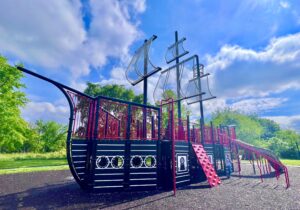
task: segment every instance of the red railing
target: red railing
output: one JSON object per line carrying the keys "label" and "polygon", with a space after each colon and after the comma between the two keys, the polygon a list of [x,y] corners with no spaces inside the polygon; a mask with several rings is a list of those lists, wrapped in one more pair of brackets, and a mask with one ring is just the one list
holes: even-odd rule
{"label": "red railing", "polygon": [[103,99],[100,100],[99,109],[97,133],[97,139],[105,139],[110,140],[125,139],[126,137],[126,133],[128,117],[128,104],[126,104],[109,100]]}
{"label": "red railing", "polygon": [[177,119],[176,119],[174,123],[175,123],[175,140],[178,141],[188,141],[188,131],[187,120]]}
{"label": "red railing", "polygon": [[158,138],[158,110],[148,109],[144,107],[136,106],[132,106],[131,111],[131,120],[130,133],[130,137],[131,139],[140,140],[157,140]]}
{"label": "red railing", "polygon": [[[136,140],[157,140],[159,136],[159,109],[141,105],[136,105],[132,103],[115,99],[101,98],[92,98],[67,90],[66,91],[71,101],[73,109],[72,138],[80,139],[117,140],[125,139]],[[129,118],[129,113],[130,115],[130,121]]]}
{"label": "red railing", "polygon": [[218,143],[225,145],[229,145],[230,141],[230,137],[228,132],[225,129],[217,128],[216,131],[218,139]]}
{"label": "red railing", "polygon": [[[111,140],[124,139],[128,138],[127,136],[127,129],[129,129],[129,139],[132,140],[157,140],[159,135],[158,134],[158,119],[159,111],[154,109],[149,108],[144,106],[131,105],[130,109],[130,121],[128,121],[129,117],[129,104],[111,100],[105,99],[101,99],[99,106],[98,131],[97,139],[109,139]],[[128,123],[131,125],[128,128]]]}
{"label": "red railing", "polygon": [[93,123],[92,123],[94,115],[96,108],[96,101],[83,95],[80,95],[71,91],[67,90],[66,91],[66,92],[70,98],[73,108],[73,112],[72,133],[72,138],[84,139],[91,138],[92,138],[93,134]]}
{"label": "red railing", "polygon": [[[208,126],[204,126],[203,129],[204,144],[216,144],[229,145],[230,141],[230,135],[232,135],[228,133],[227,130],[219,128],[212,128]],[[199,126],[199,124],[193,123],[191,123],[190,126],[190,138],[191,142],[201,144],[201,130]]]}
{"label": "red railing", "polygon": [[201,131],[199,125],[199,124],[194,123],[190,123],[190,141],[194,143],[201,144]]}

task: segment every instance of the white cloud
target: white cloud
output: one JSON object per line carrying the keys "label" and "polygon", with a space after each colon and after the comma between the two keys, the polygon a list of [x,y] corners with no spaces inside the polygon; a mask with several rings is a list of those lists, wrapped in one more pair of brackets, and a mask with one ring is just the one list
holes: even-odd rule
{"label": "white cloud", "polygon": [[299,69],[300,65],[300,33],[272,39],[269,44],[265,49],[258,51],[243,48],[239,46],[234,46],[224,45],[215,56],[207,56],[207,72],[213,72],[212,83],[213,83],[212,88],[218,96],[229,98],[239,98],[263,96],[265,97],[273,93],[279,93],[289,89],[300,89],[300,84],[297,78],[300,78],[300,73]]}
{"label": "white cloud", "polygon": [[[287,101],[287,99],[285,98],[258,98],[244,99],[233,102],[229,102],[224,98],[217,98],[212,100],[206,101],[203,102],[204,108],[204,112],[207,116],[219,110],[224,110],[225,108],[229,108],[233,110],[239,111],[243,113],[250,114],[263,114],[264,112],[272,110],[272,109],[280,107],[283,103]],[[193,115],[200,116],[199,103],[195,103],[195,104],[189,106],[190,110],[192,111]]]}
{"label": "white cloud", "polygon": [[[215,98],[215,99],[204,101],[203,104],[205,118],[209,116],[213,113],[219,110],[224,110],[229,105],[226,103],[226,99],[222,98]],[[195,103],[190,105],[187,105],[185,101],[183,104],[187,107],[190,112],[191,110],[191,119],[199,119],[200,115],[200,107],[199,103]]]}
{"label": "white cloud", "polygon": [[[146,1],[144,0],[124,0],[119,2],[124,5],[127,10],[128,10],[128,8],[132,7],[136,12],[141,13],[145,11],[146,9]],[[128,15],[128,11],[127,12]]]}
{"label": "white cloud", "polygon": [[[211,99],[213,100],[206,101],[203,103],[205,111],[204,112],[204,113],[209,114],[210,114],[218,110],[222,110],[227,107],[226,99],[222,98],[217,98],[215,99]],[[197,109],[199,109],[199,104],[196,105]],[[200,111],[198,111],[198,112],[200,116]]]}
{"label": "white cloud", "polygon": [[289,129],[300,130],[300,115],[295,115],[291,116],[267,116],[263,117],[272,120],[276,122],[284,129]]}
{"label": "white cloud", "polygon": [[237,110],[246,113],[261,113],[277,107],[283,104],[283,103],[288,100],[284,98],[254,98],[250,99],[247,99],[236,102],[230,105],[230,106],[233,110]]}
{"label": "white cloud", "polygon": [[125,74],[125,69],[122,67],[115,67],[110,71],[109,78],[100,78],[100,84],[103,85],[115,84],[122,85],[126,86],[128,88],[132,87],[126,79]]}
{"label": "white cloud", "polygon": [[0,37],[1,52],[9,53],[17,57],[22,61],[28,61],[28,62],[51,68],[55,68],[63,64],[66,57],[69,57],[71,53],[77,50],[82,44],[86,40],[86,36],[81,19],[80,10],[80,5],[79,1],[33,1],[21,2],[8,0],[10,1],[2,1],[0,9],[0,25],[1,39]]}
{"label": "white cloud", "polygon": [[[146,8],[146,4],[145,0],[129,0],[123,1],[113,0],[89,1],[90,7],[91,21],[87,30],[83,21],[82,4],[80,0],[60,1],[61,0],[47,1],[31,0],[27,1],[6,0],[1,1],[0,14],[0,54],[8,56],[14,60],[18,60],[34,66],[36,70],[41,68],[48,71],[55,71],[58,77],[65,75],[70,75],[70,77],[64,77],[66,83],[77,89],[82,90],[87,86],[80,80],[82,76],[88,75],[93,67],[99,71],[107,63],[107,59],[112,57],[118,59],[121,63],[127,59],[129,48],[134,41],[142,37],[142,33],[138,28],[138,22],[135,17],[140,13],[144,12]],[[31,122],[37,119],[45,119],[56,120],[60,122],[66,122],[68,118],[68,108],[64,106],[57,106],[55,103],[34,101],[27,104],[23,111],[24,117]],[[117,72],[120,72],[120,68],[116,68],[111,72],[112,76],[117,77],[118,81],[124,81]]]}
{"label": "white cloud", "polygon": [[284,1],[280,1],[280,6],[285,9],[286,9],[290,8],[290,4],[288,2]]}
{"label": "white cloud", "polygon": [[55,104],[48,102],[29,102],[26,106],[26,107],[22,109],[22,115],[24,119],[30,122],[34,122],[37,120],[42,119],[48,121],[48,120],[52,120],[60,123],[64,123],[64,124],[68,122],[69,114],[69,106],[61,104]]}
{"label": "white cloud", "polygon": [[99,68],[105,65],[108,57],[114,57],[120,60],[127,55],[129,46],[141,35],[136,22],[132,21],[130,15],[135,15],[145,11],[145,1],[130,1],[104,0],[100,1],[90,0],[91,16],[91,23],[88,31],[85,29],[81,10],[82,6],[80,0],[62,1],[58,0],[50,1],[43,1],[33,0],[27,1],[5,0],[1,1],[0,14],[0,54],[13,56],[21,61],[50,70],[57,69],[67,69],[71,74],[74,80],[83,75],[88,75],[90,71],[90,67]]}

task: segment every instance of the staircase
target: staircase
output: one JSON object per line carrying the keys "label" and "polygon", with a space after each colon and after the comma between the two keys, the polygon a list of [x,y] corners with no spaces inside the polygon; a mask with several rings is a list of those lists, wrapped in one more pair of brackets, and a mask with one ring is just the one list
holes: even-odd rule
{"label": "staircase", "polygon": [[203,147],[202,145],[194,144],[192,144],[193,149],[197,157],[198,161],[198,162],[202,168],[207,178],[208,182],[211,187],[214,187],[222,183],[220,179],[216,173],[213,166],[210,162],[206,152]]}

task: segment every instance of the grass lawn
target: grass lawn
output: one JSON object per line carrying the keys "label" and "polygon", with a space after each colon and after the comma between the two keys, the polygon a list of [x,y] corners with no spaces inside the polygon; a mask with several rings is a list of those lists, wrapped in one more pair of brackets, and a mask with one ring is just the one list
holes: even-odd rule
{"label": "grass lawn", "polygon": [[288,166],[300,166],[300,160],[296,160],[286,159],[280,159],[282,163]]}
{"label": "grass lawn", "polygon": [[35,153],[13,154],[0,154],[0,174],[22,173],[29,172],[39,171],[56,170],[63,170],[68,169],[67,161],[63,154],[57,153],[33,154]]}
{"label": "grass lawn", "polygon": [[[284,165],[289,166],[300,166],[300,160],[286,159],[280,159],[280,160]],[[249,160],[243,160],[240,162],[245,163],[249,163]]]}

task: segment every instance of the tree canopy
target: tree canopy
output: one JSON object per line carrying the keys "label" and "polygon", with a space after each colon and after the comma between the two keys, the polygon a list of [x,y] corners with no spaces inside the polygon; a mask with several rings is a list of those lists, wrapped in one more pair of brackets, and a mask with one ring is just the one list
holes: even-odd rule
{"label": "tree canopy", "polygon": [[143,101],[143,94],[135,95],[134,91],[130,89],[126,89],[124,86],[115,84],[107,85],[101,86],[103,85],[88,82],[87,84],[87,88],[84,91],[84,93],[95,97],[98,96],[102,95],[103,96],[116,98],[125,100],[138,103],[142,103]]}
{"label": "tree canopy", "polygon": [[275,152],[279,156],[283,158],[296,158],[300,159],[300,153],[299,149],[300,139],[300,135],[292,130],[287,130],[281,129],[279,125],[275,122],[271,120],[263,118],[253,115],[249,115],[228,109],[220,110],[212,114],[212,120],[214,125],[236,125],[237,138],[244,141],[257,146],[267,148]]}
{"label": "tree canopy", "polygon": [[37,132],[38,136],[37,140],[39,147],[39,151],[44,152],[51,152],[60,150],[64,148],[65,148],[65,144],[67,137],[67,126],[65,125],[61,125],[53,121],[43,122],[45,121],[39,120],[38,120],[33,127],[33,129]]}
{"label": "tree canopy", "polygon": [[21,113],[21,108],[25,106],[28,100],[25,94],[22,90],[26,86],[20,82],[23,75],[23,73],[15,68],[15,67],[8,64],[6,58],[0,56],[0,123],[0,152],[46,152],[59,150],[65,148],[64,143],[66,139],[66,127],[51,121],[49,122],[37,121],[35,125],[31,125],[22,118]]}
{"label": "tree canopy", "polygon": [[0,148],[0,152],[13,151],[19,151],[23,149],[22,146],[24,142],[30,133],[29,131],[30,129],[26,121],[22,120],[20,108],[26,104],[27,100],[25,93],[21,91],[21,88],[26,86],[19,81],[23,76],[22,72],[18,71],[15,67],[9,65],[4,57],[0,56],[0,79],[1,77],[0,86]]}
{"label": "tree canopy", "polygon": [[218,111],[212,115],[212,120],[215,125],[221,125],[219,124],[226,125],[235,125],[236,127],[237,137],[248,143],[253,143],[253,140],[259,139],[263,132],[263,128],[260,126],[259,122],[254,120],[246,115],[240,113],[236,111],[231,111],[230,109],[226,109],[222,111]]}

